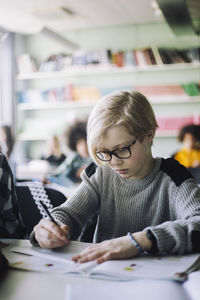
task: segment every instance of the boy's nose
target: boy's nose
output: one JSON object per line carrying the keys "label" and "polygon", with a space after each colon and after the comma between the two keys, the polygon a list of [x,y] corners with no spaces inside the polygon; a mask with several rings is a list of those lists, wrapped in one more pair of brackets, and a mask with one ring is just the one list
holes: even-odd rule
{"label": "boy's nose", "polygon": [[110,163],[112,166],[115,165],[120,165],[124,162],[122,162],[123,160],[119,158],[114,155],[113,154],[110,162]]}

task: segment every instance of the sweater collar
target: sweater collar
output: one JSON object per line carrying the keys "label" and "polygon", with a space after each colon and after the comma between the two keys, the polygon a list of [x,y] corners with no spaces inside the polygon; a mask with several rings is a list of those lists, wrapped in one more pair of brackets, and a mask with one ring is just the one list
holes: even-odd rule
{"label": "sweater collar", "polygon": [[162,158],[155,158],[155,162],[154,167],[150,174],[149,173],[146,177],[138,179],[129,179],[121,177],[119,174],[115,173],[116,178],[121,181],[121,182],[126,184],[129,185],[142,186],[150,184],[150,182],[152,182],[158,173],[159,172],[162,160]]}

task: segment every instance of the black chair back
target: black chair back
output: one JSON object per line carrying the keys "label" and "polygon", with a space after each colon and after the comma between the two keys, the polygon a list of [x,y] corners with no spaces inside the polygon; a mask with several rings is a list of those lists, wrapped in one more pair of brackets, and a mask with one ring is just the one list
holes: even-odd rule
{"label": "black chair back", "polygon": [[188,169],[193,176],[197,183],[200,184],[200,167],[195,167],[193,168],[192,167],[188,168]]}
{"label": "black chair back", "polygon": [[93,217],[89,219],[89,220],[84,227],[79,238],[81,240],[79,241],[91,243],[93,242],[94,235],[98,220],[98,211]]}
{"label": "black chair back", "polygon": [[[23,222],[26,227],[28,233],[29,235],[32,231],[35,225],[39,222],[42,217],[38,208],[29,189],[29,187],[25,185],[20,185],[15,187],[18,199],[19,208]],[[59,191],[51,188],[45,188],[45,190],[52,205],[55,207],[60,205],[66,201],[66,196]]]}

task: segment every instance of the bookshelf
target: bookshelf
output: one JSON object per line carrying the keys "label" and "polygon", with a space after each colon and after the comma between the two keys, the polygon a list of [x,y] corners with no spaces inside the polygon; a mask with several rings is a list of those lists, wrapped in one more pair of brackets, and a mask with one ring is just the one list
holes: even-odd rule
{"label": "bookshelf", "polygon": [[[17,75],[17,79],[18,91],[33,89],[36,90],[43,90],[53,86],[58,88],[63,85],[70,84],[76,85],[82,87],[90,85],[101,89],[102,86],[108,90],[110,89],[125,88],[133,89],[137,86],[151,85],[186,84],[189,82],[200,82],[200,62],[182,63],[153,65],[127,66],[119,67],[111,65],[73,66],[69,67],[65,70],[45,72],[36,72],[22,73]],[[34,101],[17,104],[18,118],[18,137],[20,141],[31,145],[32,150],[31,157],[33,152],[37,159],[38,148],[44,147],[44,143],[52,133],[60,134],[67,125],[73,118],[87,116],[98,99],[88,99],[86,98],[82,100],[54,101]],[[193,115],[200,111],[200,96],[190,96],[186,95],[159,95],[147,96],[154,108],[157,117],[165,117],[173,115],[178,117],[183,116],[187,113]],[[164,156],[172,154],[178,147],[176,139],[177,134],[177,130],[158,130],[153,149],[155,155]],[[173,149],[167,149],[166,145],[170,142]],[[161,148],[158,152],[156,148]]]}

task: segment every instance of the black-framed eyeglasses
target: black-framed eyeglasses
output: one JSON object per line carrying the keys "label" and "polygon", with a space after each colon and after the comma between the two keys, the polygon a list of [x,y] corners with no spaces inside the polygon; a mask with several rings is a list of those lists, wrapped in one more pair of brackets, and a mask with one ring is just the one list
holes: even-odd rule
{"label": "black-framed eyeglasses", "polygon": [[99,159],[106,162],[111,161],[113,155],[120,159],[125,159],[130,158],[132,154],[131,152],[131,148],[136,142],[139,136],[136,137],[136,138],[129,146],[117,149],[113,151],[103,151],[97,150],[95,153],[98,159]]}

